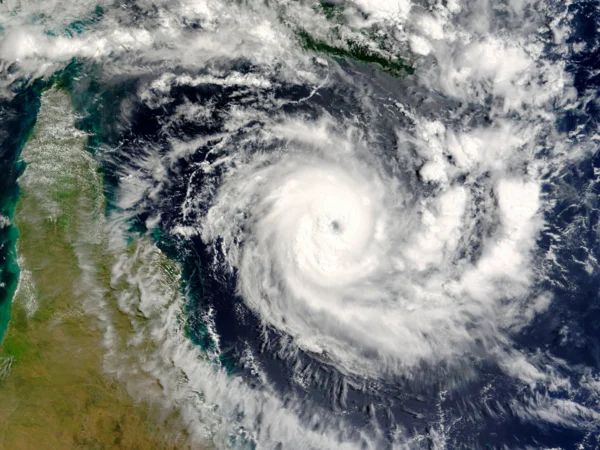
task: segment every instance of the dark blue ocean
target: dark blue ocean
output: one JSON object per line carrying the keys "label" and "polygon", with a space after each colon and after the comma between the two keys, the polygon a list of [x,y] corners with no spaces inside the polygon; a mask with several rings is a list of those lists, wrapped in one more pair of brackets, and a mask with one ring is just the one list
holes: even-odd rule
{"label": "dark blue ocean", "polygon": [[[78,127],[90,134],[89,150],[101,163],[107,199],[107,216],[120,209],[117,196],[124,170],[144,172],[148,147],[161,156],[169,153],[172,137],[185,142],[202,139],[196,150],[170,166],[159,195],[149,195],[138,201],[130,225],[132,234],[150,234],[162,251],[182,264],[184,277],[181,290],[187,293],[186,328],[189,339],[204,350],[216,347],[211,331],[219,335],[219,360],[230,376],[239,377],[249,386],[260,388],[264,382],[247,362],[248,350],[254,356],[280,399],[302,399],[307,408],[299,413],[309,415],[312,410],[327,410],[351,423],[356,436],[378,423],[391,449],[397,425],[424,437],[424,448],[435,448],[434,435],[442,422],[448,428],[446,449],[600,448],[600,421],[583,417],[578,426],[529,420],[512,413],[514,403],[527,402],[531,392],[524,393],[523,387],[494,363],[476,355],[471,356],[474,373],[461,382],[454,379],[451,386],[447,382],[448,367],[441,363],[421,368],[417,377],[399,375],[372,382],[339,370],[328,361],[302,350],[290,351],[284,332],[265,324],[236,292],[236,273],[223,272],[209,262],[215,257],[199,235],[186,238],[170,232],[177,227],[199,227],[201,207],[191,213],[182,209],[190,189],[200,192],[219,172],[198,176],[197,166],[213,163],[227,131],[224,120],[238,107],[252,104],[262,115],[229,138],[227,146],[239,145],[264,125],[264,118],[274,113],[258,98],[286,99],[282,112],[314,121],[324,112],[340,120],[366,113],[357,104],[356,84],[360,78],[382,99],[389,91],[410,105],[423,105],[423,94],[406,80],[394,78],[372,66],[339,59],[331,62],[340,65],[346,75],[311,98],[311,87],[281,83],[240,94],[236,87],[207,83],[171,86],[170,101],[159,108],[150,108],[136,94],[147,81],[146,75],[128,74],[112,77],[109,71],[87,58],[76,58],[49,80],[19,79],[10,86],[14,97],[0,101],[0,215],[11,218],[19,195],[18,178],[23,169],[18,156],[33,128],[43,89],[60,82],[71,94],[80,119]],[[572,145],[598,146],[594,151],[548,173],[542,188],[543,196],[554,199],[552,208],[544,211],[545,225],[538,238],[534,256],[541,265],[550,250],[559,264],[550,267],[533,290],[551,293],[554,299],[548,308],[534,317],[528,325],[510,335],[515,349],[527,355],[536,355],[561,376],[579,387],[582,377],[600,374],[600,264],[591,268],[577,261],[600,260],[600,140],[590,139],[598,133],[600,110],[598,91],[600,87],[600,2],[582,1],[569,4],[569,20],[573,31],[567,42],[571,48],[585,43],[584,51],[556,55],[551,45],[546,50],[553,58],[567,60],[567,71],[572,75],[579,102],[575,109],[554,111],[558,119],[555,128],[559,135],[568,136]],[[12,225],[0,228],[0,331],[4,332],[9,319],[10,302],[18,279],[15,249],[16,233]],[[391,125],[402,126],[402,117],[382,116],[375,140],[392,165],[403,163],[394,150],[399,143]],[[584,389],[567,392],[537,386],[533,392],[551,399],[564,399],[583,405],[600,414],[600,399]],[[171,119],[183,104],[213,104],[214,115],[203,122]],[[241,58],[222,63],[244,75],[260,71],[251,61]],[[465,109],[461,103],[449,97],[437,99],[432,108],[443,105],[449,116]],[[408,167],[403,175],[409,184],[418,186],[418,174]],[[146,222],[159,214],[159,227],[147,230]],[[290,382],[299,371],[304,375],[305,385]],[[215,322],[210,333],[206,319],[208,310]],[[177,67],[169,67],[171,73],[185,72]],[[374,110],[384,111],[383,103],[374,105]],[[207,73],[203,68],[197,68],[197,77]],[[268,154],[276,148],[255,149]],[[210,197],[202,202],[209,208]]]}

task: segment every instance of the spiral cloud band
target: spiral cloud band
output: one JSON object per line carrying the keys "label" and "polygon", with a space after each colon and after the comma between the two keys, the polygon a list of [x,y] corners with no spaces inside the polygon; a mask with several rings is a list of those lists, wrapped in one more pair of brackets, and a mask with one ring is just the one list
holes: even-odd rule
{"label": "spiral cloud band", "polygon": [[[577,70],[582,59],[596,64],[599,44],[584,33],[600,12],[589,13],[590,3],[517,0],[354,0],[326,2],[209,0],[100,2],[4,1],[0,97],[12,98],[16,80],[24,86],[38,78],[72,76],[73,102],[93,136],[89,145],[105,171],[109,205],[105,237],[112,262],[110,290],[91,285],[87,312],[102,319],[106,369],[140,399],[180,415],[193,447],[311,449],[554,448],[562,435],[565,448],[587,448],[600,429],[597,331],[599,248],[597,244],[598,179],[597,80],[594,70]],[[84,273],[105,274],[105,259],[92,263],[82,256]]]}
{"label": "spiral cloud band", "polygon": [[536,184],[513,179],[499,181],[494,189],[500,222],[495,227],[495,241],[485,242],[479,258],[467,257],[463,247],[479,231],[471,224],[477,220],[468,189],[463,186],[446,185],[428,198],[414,202],[407,183],[387,168],[379,167],[364,145],[331,135],[325,148],[312,140],[303,143],[296,133],[287,143],[295,149],[255,156],[228,174],[208,214],[203,233],[203,241],[221,245],[227,262],[238,274],[238,293],[264,322],[292,337],[299,348],[321,356],[342,370],[362,376],[387,376],[426,362],[453,365],[452,359],[477,345],[492,346],[501,338],[497,331],[501,315],[506,319],[495,299],[495,284],[501,281],[512,296],[511,309],[522,301],[528,276],[519,265],[527,260],[527,245],[523,245],[535,227],[538,193]]}

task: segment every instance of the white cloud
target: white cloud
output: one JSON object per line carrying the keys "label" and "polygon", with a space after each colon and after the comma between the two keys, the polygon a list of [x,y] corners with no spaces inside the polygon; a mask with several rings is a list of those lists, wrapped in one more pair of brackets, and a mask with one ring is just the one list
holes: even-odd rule
{"label": "white cloud", "polygon": [[394,20],[405,20],[408,16],[411,10],[412,6],[411,0],[354,0],[357,5],[367,12],[373,15],[377,19]]}
{"label": "white cloud", "polygon": [[[348,7],[340,36],[365,37],[364,29],[374,25],[386,37],[383,55],[419,55],[416,75],[401,82],[410,88],[379,95],[386,83],[363,89],[357,115],[333,117],[310,104],[319,120],[282,112],[307,100],[281,98],[279,87],[296,85],[320,97],[320,86],[334,87],[326,95],[345,85],[348,75],[333,62],[313,64],[313,53],[301,51],[293,31],[300,27],[327,37],[329,22],[307,5],[280,0],[272,10],[258,3],[211,1],[157,2],[155,13],[131,26],[129,11],[107,8],[104,20],[74,38],[47,33],[49,27],[60,31],[73,17],[57,17],[79,2],[47,2],[49,23],[33,25],[27,21],[37,6],[27,4],[22,18],[0,17],[6,33],[0,51],[5,66],[18,62],[17,75],[47,75],[77,56],[95,61],[104,77],[143,76],[137,93],[146,106],[155,110],[174,104],[173,87],[219,86],[235,92],[224,110],[210,101],[182,100],[164,122],[165,148],[144,147],[144,156],[121,166],[118,206],[126,210],[107,230],[117,261],[112,268],[112,282],[126,286],[119,296],[120,313],[103,303],[109,368],[141,397],[178,405],[194,436],[201,440],[212,434],[223,441],[236,415],[261,443],[289,442],[302,433],[315,448],[352,448],[355,444],[338,438],[348,424],[325,415],[332,425],[315,432],[297,416],[301,402],[284,403],[272,391],[251,389],[239,378],[229,376],[189,342],[181,325],[184,300],[153,263],[167,263],[158,250],[144,241],[134,255],[125,251],[123,223],[130,215],[161,199],[185,218],[198,217],[198,223],[181,222],[167,230],[189,239],[201,232],[205,244],[214,248],[215,264],[224,259],[237,272],[239,294],[260,319],[291,339],[289,346],[320,354],[321,359],[354,376],[373,378],[414,373],[417,367],[442,362],[461,372],[478,339],[506,374],[534,389],[565,384],[535,357],[511,349],[511,334],[525,326],[554,301],[550,294],[533,291],[537,275],[533,257],[544,205],[541,176],[550,164],[557,164],[552,148],[543,159],[536,157],[541,135],[555,124],[554,105],[572,99],[571,79],[561,64],[547,59],[532,25],[546,23],[534,15],[522,23],[525,3],[516,1],[506,5],[515,27],[497,33],[489,3],[448,1],[425,10],[407,1],[357,0],[353,3],[370,16],[366,21]],[[514,407],[523,418],[571,426],[597,420],[596,411],[571,400],[536,399]],[[206,145],[211,147],[210,157],[197,165],[193,176],[204,179],[201,188],[190,182],[180,206],[163,199],[170,182],[168,171]],[[397,157],[406,167],[390,169],[393,157],[379,149],[378,129],[392,111],[377,109],[386,101],[403,115]],[[183,139],[170,134],[170,127],[182,123],[209,125],[217,112],[224,125],[218,134]],[[123,340],[111,319],[113,313],[128,316],[133,329]],[[223,61],[250,60],[252,71],[229,71]],[[552,23],[557,45],[565,41],[560,22]],[[165,392],[145,389],[158,379]],[[155,227],[160,214],[154,210],[148,226]],[[412,92],[427,93],[422,102],[412,98]],[[352,80],[347,92],[363,88]],[[148,377],[144,383],[135,383],[140,372]],[[184,25],[197,21],[197,33]],[[156,347],[151,352],[143,346],[149,341]],[[585,386],[597,385],[592,375]],[[259,417],[265,428],[254,428]],[[76,13],[92,10],[90,3]]]}

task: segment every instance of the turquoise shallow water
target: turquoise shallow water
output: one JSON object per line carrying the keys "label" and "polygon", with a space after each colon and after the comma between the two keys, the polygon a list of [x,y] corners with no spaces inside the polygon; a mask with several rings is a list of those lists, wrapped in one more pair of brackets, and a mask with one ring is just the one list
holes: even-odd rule
{"label": "turquoise shallow water", "polygon": [[17,179],[23,170],[23,165],[18,161],[21,150],[32,132],[40,106],[40,96],[47,83],[40,81],[36,81],[25,87],[19,89],[18,93],[10,102],[0,102],[0,117],[2,117],[3,129],[0,135],[0,198],[0,215],[9,219],[10,225],[0,228],[0,344],[3,338],[10,319],[10,311],[11,301],[18,283],[19,275],[19,268],[17,264],[16,243],[18,235],[16,229],[12,224],[15,208],[19,195]]}
{"label": "turquoise shallow water", "polygon": [[9,219],[10,226],[0,227],[0,344],[1,344],[10,319],[11,302],[18,284],[19,274],[19,268],[17,263],[16,244],[18,237],[17,230],[12,224],[16,206],[20,195],[18,180],[24,169],[24,164],[18,160],[22,150],[34,128],[41,103],[41,96],[44,90],[55,84],[59,87],[70,91],[73,78],[79,73],[80,65],[74,60],[65,69],[58,72],[52,77],[46,80],[39,79],[31,82],[24,80],[16,81],[14,89],[16,95],[9,101],[0,101],[0,119],[3,125],[0,136],[0,216]]}
{"label": "turquoise shallow water", "polygon": [[[17,235],[16,230],[11,226],[0,229],[0,253],[2,254],[0,262],[0,344],[5,333],[10,317],[10,312],[11,300],[13,296],[18,282],[19,272],[19,268],[16,262],[16,257],[15,246]],[[6,199],[2,208],[3,213],[9,210],[14,210],[14,205],[10,204],[12,199]]]}
{"label": "turquoise shallow water", "polygon": [[[54,21],[44,14],[34,15],[31,38],[47,38],[48,54],[61,56],[58,67],[69,66],[58,84],[70,92],[78,118],[77,127],[89,134],[88,146],[102,170],[109,227],[104,237],[131,243],[123,263],[111,265],[111,281],[126,286],[104,308],[109,326],[128,338],[106,350],[130,387],[149,366],[167,401],[184,413],[194,434],[231,433],[222,448],[340,448],[339,439],[350,448],[591,448],[599,430],[600,368],[598,206],[600,155],[593,137],[597,135],[597,77],[597,9],[575,12],[580,4],[554,10],[551,1],[514,12],[504,1],[488,12],[468,1],[460,15],[438,2],[433,12],[415,6],[405,24],[415,41],[395,36],[398,29],[356,8],[357,1],[334,2],[353,23],[374,22],[373,27],[350,30],[351,23],[328,23],[304,2],[271,2],[275,9],[258,7],[260,2],[206,2],[203,12],[173,4],[133,1],[100,7],[84,2],[71,3],[69,14]],[[4,215],[12,216],[18,196],[18,155],[35,120],[36,90],[26,89],[32,95],[6,107],[8,145],[0,147]],[[334,47],[357,33],[381,50],[415,44],[415,76],[396,80],[381,72],[382,58],[367,66],[348,61],[366,46]],[[14,229],[6,228],[2,237],[2,334],[9,319],[10,299],[18,282]],[[339,234],[306,233],[296,223],[343,223],[348,218],[362,230],[364,224],[385,223],[385,233],[358,232],[338,248]],[[563,31],[573,27],[573,43],[558,45],[545,27],[549,22]],[[580,99],[552,83],[568,83],[572,71]],[[284,196],[290,176],[304,180],[303,188]],[[373,208],[345,208],[364,194]],[[360,262],[347,272],[340,248]],[[448,39],[430,37],[432,23],[437,23]],[[589,149],[589,156],[563,155],[579,146]],[[301,262],[322,258],[312,271]],[[145,250],[150,238],[161,252]],[[344,181],[329,184],[323,173]],[[314,439],[303,446],[297,435]],[[319,41],[332,32],[337,41]],[[76,62],[71,55],[94,55]],[[170,297],[178,286],[185,296]]]}

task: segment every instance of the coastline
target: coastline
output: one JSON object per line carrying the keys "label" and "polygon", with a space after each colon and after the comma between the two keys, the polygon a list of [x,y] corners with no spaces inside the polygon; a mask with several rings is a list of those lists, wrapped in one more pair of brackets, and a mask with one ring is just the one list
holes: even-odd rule
{"label": "coastline", "polygon": [[6,175],[0,181],[0,215],[3,219],[0,229],[0,302],[0,345],[2,344],[11,316],[11,307],[13,298],[18,285],[20,271],[17,261],[16,246],[19,233],[14,225],[15,210],[20,196],[20,189],[17,183],[17,179],[22,173],[25,167],[19,160],[22,150],[33,132],[40,106],[41,95],[46,86],[46,82],[37,80],[16,94],[14,98],[0,105],[5,129],[12,131],[3,133],[0,137],[0,146],[3,150],[0,154],[0,166]]}
{"label": "coastline", "polygon": [[110,255],[106,254],[104,230],[106,203],[103,190],[103,178],[97,163],[87,149],[88,134],[76,128],[76,116],[68,91],[50,87],[43,93],[37,123],[20,153],[25,169],[19,180],[20,196],[14,210],[12,230],[18,236],[15,255],[19,261],[21,276],[11,306],[11,318],[0,353],[0,448],[32,449],[42,441],[48,449],[77,448],[148,448],[169,450],[187,448],[187,437],[175,412],[163,412],[156,404],[135,401],[127,386],[105,371],[103,323],[93,312],[95,298],[110,297]]}

